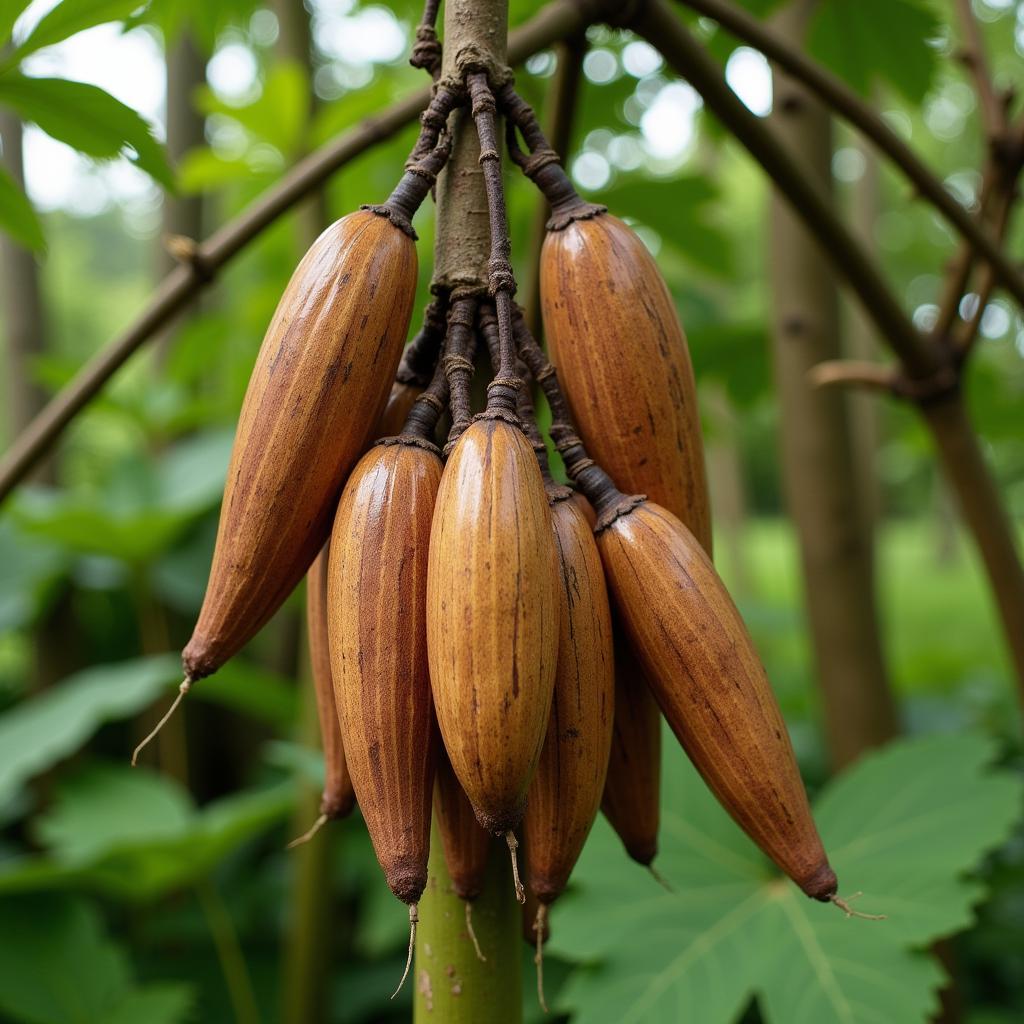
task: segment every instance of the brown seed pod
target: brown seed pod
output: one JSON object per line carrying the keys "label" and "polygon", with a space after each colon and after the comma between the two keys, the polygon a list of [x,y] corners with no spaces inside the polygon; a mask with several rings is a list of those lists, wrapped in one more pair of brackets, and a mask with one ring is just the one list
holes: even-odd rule
{"label": "brown seed pod", "polygon": [[307,573],[307,634],[325,764],[325,781],[320,810],[327,820],[346,817],[354,807],[355,795],[346,762],[332,676],[328,635],[327,597],[329,548],[326,544]]}
{"label": "brown seed pod", "polygon": [[548,232],[542,250],[540,279],[544,328],[575,423],[589,452],[625,491],[644,494],[679,516],[709,553],[711,549],[710,511],[694,378],[685,338],[669,293],[653,258],[636,234],[613,215],[601,214]]}
{"label": "brown seed pod", "polygon": [[329,633],[332,668],[343,739],[355,792],[381,867],[394,894],[406,904],[416,904],[426,883],[431,807],[436,757],[436,736],[426,653],[426,574],[432,515],[442,469],[438,454],[416,444],[394,443],[375,446],[359,461],[342,494],[331,538],[329,570]]}
{"label": "brown seed pod", "polygon": [[456,895],[467,903],[476,900],[482,890],[492,838],[477,822],[471,805],[456,777],[444,749],[438,753],[434,798],[434,811],[444,850],[447,869]]}
{"label": "brown seed pod", "polygon": [[482,826],[494,834],[504,834],[518,825],[545,735],[556,669],[559,622],[559,579],[549,510],[535,453],[519,428],[497,418],[480,418],[461,435],[447,463],[438,496],[431,539],[428,580],[428,640],[431,680],[440,729],[453,768]]}
{"label": "brown seed pod", "polygon": [[661,715],[642,670],[616,622],[615,665],[615,719],[607,774],[601,806],[604,814],[620,838],[629,856],[643,866],[650,866],[657,853],[660,813]]}
{"label": "brown seed pod", "polygon": [[417,264],[414,242],[386,218],[361,210],[336,222],[322,234],[299,264],[279,304],[261,348],[243,404],[228,473],[216,545],[206,595],[193,635],[182,656],[189,682],[211,674],[240,649],[274,613],[302,577],[326,539],[335,502],[347,473],[374,433],[400,358],[415,295]]}
{"label": "brown seed pod", "polygon": [[561,894],[589,833],[600,804],[608,762],[614,711],[614,664],[611,617],[602,566],[590,525],[566,488],[550,488],[552,525],[560,567],[561,613],[558,658],[552,709],[541,757],[529,791],[525,819],[525,840],[529,887],[542,903],[551,903]]}
{"label": "brown seed pod", "polygon": [[598,525],[598,545],[613,596],[628,637],[642,662],[661,710],[701,775],[727,811],[776,864],[811,897],[827,901],[835,896],[837,883],[818,834],[781,713],[745,625],[701,545],[673,514],[654,504],[634,498],[602,511]]}

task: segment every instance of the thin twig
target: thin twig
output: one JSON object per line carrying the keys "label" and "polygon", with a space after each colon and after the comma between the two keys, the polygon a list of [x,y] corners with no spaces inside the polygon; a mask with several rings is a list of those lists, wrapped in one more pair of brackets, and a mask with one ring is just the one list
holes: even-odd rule
{"label": "thin twig", "polygon": [[997,94],[980,28],[970,0],[954,0],[963,36],[963,47],[959,56],[973,78],[975,91],[978,99],[984,131],[990,143],[996,143],[1008,127],[1005,107]]}
{"label": "thin twig", "polygon": [[826,361],[815,365],[808,373],[808,380],[811,386],[817,388],[829,386],[856,386],[891,393],[894,387],[898,372],[894,368],[871,362],[841,359]]}
{"label": "thin twig", "polygon": [[[663,0],[649,0],[639,8],[631,27],[658,49],[675,72],[687,80],[703,98],[706,106],[760,163],[861,299],[864,309],[901,360],[909,377],[932,376],[940,359],[915,328],[876,265],[817,187],[802,174],[801,170],[771,128],[747,108],[729,86],[720,67]],[[989,248],[996,252],[989,238]]]}
{"label": "thin twig", "polygon": [[[944,184],[895,133],[875,111],[836,76],[781,38],[778,34],[729,0],[681,0],[687,7],[710,18],[778,64],[858,129],[871,142],[897,165],[914,186],[918,194],[928,202],[995,267],[998,281],[1024,306],[1024,275],[986,230],[948,190]],[[663,41],[653,35],[648,41],[664,53]],[[664,11],[660,9],[656,19],[664,25]]]}

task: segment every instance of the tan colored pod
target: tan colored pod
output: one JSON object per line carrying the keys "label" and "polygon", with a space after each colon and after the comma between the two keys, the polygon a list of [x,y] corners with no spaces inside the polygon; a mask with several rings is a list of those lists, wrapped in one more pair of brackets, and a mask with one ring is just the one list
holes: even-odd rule
{"label": "tan colored pod", "polygon": [[320,236],[297,267],[268,328],[243,403],[228,473],[215,550],[206,594],[193,635],[182,656],[189,681],[211,674],[239,650],[273,614],[302,578],[328,535],[335,502],[349,470],[374,434],[391,386],[407,332],[416,286],[417,262],[414,241],[384,217],[362,210],[337,221]]}
{"label": "tan colored pod", "polygon": [[332,677],[328,636],[327,601],[329,548],[326,544],[312,564],[307,575],[307,635],[325,766],[325,780],[320,809],[321,814],[328,819],[342,818],[350,813],[356,801],[346,762]]}
{"label": "tan colored pod", "polygon": [[710,553],[711,549],[710,511],[699,416],[693,372],[685,337],[671,298],[656,263],[638,236],[627,225],[607,213],[548,232],[542,250],[540,283],[545,334],[578,430],[589,452],[624,492],[645,494],[680,517]]}
{"label": "tan colored pod", "polygon": [[461,435],[447,462],[438,497],[431,538],[428,580],[428,633],[431,680],[440,728],[453,769],[483,828],[500,835],[518,825],[541,748],[550,711],[557,657],[560,605],[558,572],[548,505],[537,458],[521,430],[500,419],[478,419]]}
{"label": "tan colored pod", "polygon": [[426,649],[426,578],[432,516],[441,474],[439,455],[413,443],[375,445],[357,464],[342,494],[331,537],[329,572],[329,633],[333,676],[344,744],[355,793],[379,861],[392,891],[402,902],[416,903],[426,883],[431,811],[436,758],[436,737]]}
{"label": "tan colored pod", "polygon": [[459,898],[468,902],[474,901],[482,890],[492,838],[477,822],[471,805],[456,777],[443,748],[438,755],[434,799],[434,811],[445,854],[445,861],[454,891]]}
{"label": "tan colored pod", "polygon": [[727,811],[774,862],[810,896],[824,901],[835,895],[837,883],[815,826],[783,718],[765,673],[743,621],[700,544],[674,515],[653,503],[631,499],[614,510],[620,514],[599,519],[598,544],[614,600],[631,643],[642,662],[661,710],[701,775]]}
{"label": "tan colored pod", "polygon": [[528,795],[525,819],[525,841],[529,888],[542,903],[551,903],[562,893],[596,817],[604,787],[612,735],[615,683],[611,617],[603,570],[590,525],[567,489],[556,487],[550,510],[560,572],[561,612],[558,657],[551,714],[542,753]]}
{"label": "tan colored pod", "polygon": [[660,812],[661,740],[662,717],[639,663],[616,624],[615,663],[615,720],[606,780],[601,805],[603,813],[617,833],[630,857],[641,865],[650,866],[657,854]]}

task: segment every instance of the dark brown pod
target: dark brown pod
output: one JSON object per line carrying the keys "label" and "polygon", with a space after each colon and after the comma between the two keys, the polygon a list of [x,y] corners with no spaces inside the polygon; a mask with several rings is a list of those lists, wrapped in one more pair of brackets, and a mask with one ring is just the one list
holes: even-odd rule
{"label": "dark brown pod", "polygon": [[661,715],[641,668],[617,625],[615,651],[615,719],[607,774],[601,806],[604,814],[620,838],[629,856],[643,866],[650,866],[657,854],[660,817],[661,735]]}
{"label": "dark brown pod", "polygon": [[209,582],[196,627],[182,657],[188,681],[211,674],[240,649],[272,615],[299,582],[327,538],[335,502],[349,470],[374,434],[402,352],[415,294],[417,266],[414,242],[386,218],[361,210],[333,224],[315,242],[297,268],[279,304],[261,348],[243,404],[230,463]]}
{"label": "dark brown pod", "polygon": [[660,708],[697,769],[726,810],[775,863],[811,897],[825,901],[835,896],[837,883],[818,834],[782,715],[745,625],[701,545],[674,515],[653,503],[631,498],[600,512],[597,543],[624,629],[643,665]]}
{"label": "dark brown pod", "polygon": [[529,888],[542,903],[552,903],[564,889],[598,811],[605,782],[614,713],[614,663],[611,616],[601,562],[591,529],[583,513],[564,488],[552,488],[551,516],[560,573],[561,618],[553,703],[543,750],[529,791],[525,820],[525,840]]}
{"label": "dark brown pod", "polygon": [[669,293],[653,258],[637,235],[617,218],[605,213],[548,232],[542,250],[540,278],[544,328],[575,423],[589,451],[624,491],[645,494],[677,515],[688,526],[709,553],[711,549],[711,520],[700,425],[693,372],[685,337]]}
{"label": "dark brown pod", "polygon": [[307,635],[325,765],[325,782],[320,809],[321,815],[330,820],[347,816],[354,807],[355,795],[346,762],[332,676],[328,635],[327,601],[329,548],[326,544],[307,573]]}
{"label": "dark brown pod", "polygon": [[549,510],[537,457],[520,429],[500,419],[478,419],[461,435],[446,465],[437,501],[430,547],[428,614],[430,674],[439,725],[452,767],[482,826],[496,834],[506,834],[519,823],[546,731],[556,670],[559,623],[559,579]]}
{"label": "dark brown pod", "polygon": [[443,748],[438,755],[434,799],[434,811],[444,850],[446,866],[455,892],[463,901],[472,902],[481,894],[492,837],[477,822],[472,807],[452,769]]}
{"label": "dark brown pod", "polygon": [[342,494],[331,539],[329,570],[329,634],[335,691],[348,764],[355,792],[378,859],[394,894],[406,904],[416,903],[426,883],[431,810],[436,756],[436,735],[426,652],[426,574],[433,508],[441,476],[440,456],[416,444],[395,443],[376,445],[359,461]]}

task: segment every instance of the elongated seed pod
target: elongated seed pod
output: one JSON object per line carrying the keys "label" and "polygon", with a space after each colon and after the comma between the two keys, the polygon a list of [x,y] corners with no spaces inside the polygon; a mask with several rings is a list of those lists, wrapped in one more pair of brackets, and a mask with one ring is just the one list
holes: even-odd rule
{"label": "elongated seed pod", "polygon": [[825,901],[835,895],[837,884],[814,823],[784,721],[747,629],[705,552],[687,528],[670,512],[652,503],[629,498],[598,518],[598,545],[615,602],[635,651],[642,661],[661,710],[702,776],[725,808],[766,854],[810,896]]}
{"label": "elongated seed pod", "polygon": [[378,859],[393,893],[405,903],[416,903],[426,883],[431,807],[436,757],[436,733],[429,681],[426,645],[426,572],[433,508],[442,473],[438,454],[416,444],[397,443],[376,445],[358,462],[341,497],[331,538],[329,573],[329,634],[335,690],[349,769],[357,798]]}
{"label": "elongated seed pod", "polygon": [[626,492],[643,493],[679,516],[709,553],[711,549],[710,511],[694,378],[686,340],[669,293],[653,258],[636,234],[613,215],[601,214],[548,232],[542,249],[540,278],[544,329],[575,423],[590,453]]}
{"label": "elongated seed pod", "polygon": [[478,419],[461,435],[447,462],[438,497],[431,537],[428,582],[428,638],[431,680],[440,729],[453,768],[482,826],[495,834],[505,833],[519,822],[544,738],[550,709],[557,657],[559,618],[559,582],[549,509],[536,456],[520,429],[500,419]]}
{"label": "elongated seed pod", "polygon": [[661,715],[642,670],[617,623],[615,649],[615,720],[607,774],[601,806],[604,814],[619,836],[629,856],[642,865],[650,866],[657,853],[660,816],[661,734]]}
{"label": "elongated seed pod", "polygon": [[349,470],[372,436],[387,398],[404,343],[415,294],[417,260],[413,240],[383,216],[361,210],[336,222],[319,237],[299,264],[277,308],[260,351],[243,404],[230,463],[210,578],[197,625],[183,655],[186,676],[193,681],[214,672],[252,637],[290,594],[327,538],[335,502]]}
{"label": "elongated seed pod", "polygon": [[529,791],[525,819],[525,841],[529,887],[542,903],[552,903],[564,889],[598,811],[607,770],[614,712],[614,663],[611,616],[601,562],[590,525],[566,488],[550,488],[552,524],[560,570],[561,612],[558,655],[552,709],[542,754]]}
{"label": "elongated seed pod", "polygon": [[471,805],[456,777],[445,752],[441,750],[438,755],[434,799],[434,811],[444,850],[446,866],[455,892],[463,901],[472,902],[481,894],[492,837],[477,822]]}
{"label": "elongated seed pod", "polygon": [[332,676],[328,635],[327,597],[329,548],[326,544],[313,563],[307,575],[307,635],[325,765],[325,781],[320,808],[321,814],[328,819],[342,818],[350,813],[356,801],[346,762]]}

